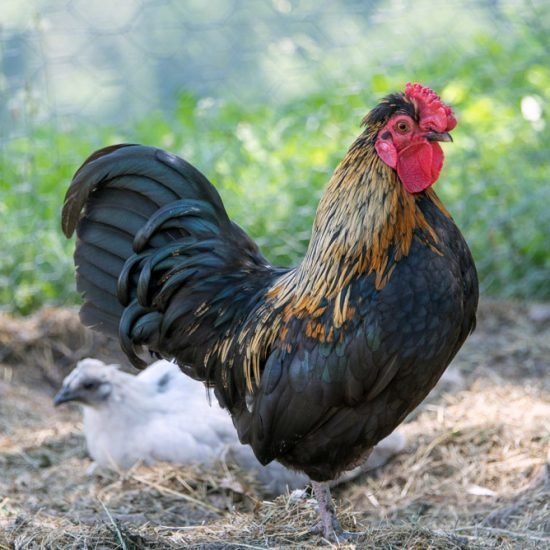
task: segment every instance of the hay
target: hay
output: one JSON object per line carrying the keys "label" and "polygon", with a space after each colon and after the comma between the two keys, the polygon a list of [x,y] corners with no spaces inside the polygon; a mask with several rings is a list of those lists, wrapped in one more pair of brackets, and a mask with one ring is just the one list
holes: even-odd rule
{"label": "hay", "polygon": [[128,362],[123,355],[117,342],[82,326],[76,309],[43,308],[29,317],[19,318],[0,312],[0,380],[7,380],[34,386],[40,386],[47,391],[53,392],[58,388],[64,378],[72,369],[78,360],[91,356],[106,360],[114,360],[128,367]]}
{"label": "hay", "polygon": [[[550,548],[550,473],[548,463],[550,403],[547,376],[550,351],[549,326],[529,319],[527,306],[488,304],[481,310],[479,331],[453,364],[461,374],[461,382],[442,385],[403,426],[409,442],[408,450],[385,467],[335,490],[339,516],[345,528],[362,533],[351,544],[361,548]],[[34,386],[32,368],[44,368],[36,359],[45,347],[59,351],[65,346],[65,360],[82,350],[82,340],[73,336],[72,347],[62,337],[72,331],[58,331],[63,345],[53,339],[51,329],[46,343],[35,337],[35,348],[26,343],[26,351],[17,350],[25,375],[0,382],[0,550],[11,548],[216,548],[315,547],[324,541],[309,531],[316,519],[316,503],[307,490],[266,501],[260,484],[247,473],[220,461],[210,468],[202,465],[137,467],[124,474],[106,473],[90,477],[77,409],[53,409],[50,396]],[[14,362],[1,367],[18,368]]]}

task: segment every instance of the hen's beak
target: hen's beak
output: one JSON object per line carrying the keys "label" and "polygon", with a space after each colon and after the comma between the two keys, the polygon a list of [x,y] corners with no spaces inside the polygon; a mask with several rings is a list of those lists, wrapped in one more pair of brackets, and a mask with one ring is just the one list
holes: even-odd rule
{"label": "hen's beak", "polygon": [[78,396],[73,392],[72,392],[67,388],[61,388],[54,398],[53,404],[57,407],[58,405],[75,400]]}
{"label": "hen's beak", "polygon": [[426,133],[425,137],[426,137],[428,141],[450,142],[454,142],[449,132],[442,132],[440,133],[431,131]]}

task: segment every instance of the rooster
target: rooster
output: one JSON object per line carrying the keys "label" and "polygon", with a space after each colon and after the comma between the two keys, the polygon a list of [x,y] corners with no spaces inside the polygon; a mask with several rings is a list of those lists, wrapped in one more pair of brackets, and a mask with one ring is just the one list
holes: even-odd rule
{"label": "rooster", "polygon": [[119,338],[121,346],[135,367],[146,366],[139,352],[144,348],[154,355],[175,360],[183,372],[212,388],[221,406],[228,409],[241,442],[249,444],[262,465],[276,460],[309,476],[319,507],[322,532],[327,539],[342,536],[327,482],[360,463],[428,394],[474,327],[478,296],[477,272],[467,243],[433,189],[445,159],[439,142],[453,141],[449,133],[457,124],[453,111],[429,87],[408,83],[404,91],[389,95],[364,117],[363,130],[333,174],[318,207],[308,248],[302,262],[291,270],[272,266],[248,235],[228,217],[218,192],[201,172],[177,156],[152,147],[124,144],[107,147],[92,154],[76,173],[67,192],[62,214],[62,229],[68,238],[76,231],[77,287],[84,297],[80,315],[84,324]]}

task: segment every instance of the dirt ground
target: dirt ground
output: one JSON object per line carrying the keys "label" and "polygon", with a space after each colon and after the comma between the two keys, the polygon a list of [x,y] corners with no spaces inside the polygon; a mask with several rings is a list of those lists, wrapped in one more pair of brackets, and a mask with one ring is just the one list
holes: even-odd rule
{"label": "dirt ground", "polygon": [[[90,460],[86,455],[78,408],[53,408],[51,397],[77,360],[86,356],[121,359],[115,345],[82,329],[73,310],[44,310],[25,320],[0,315],[0,550],[15,548],[96,548],[100,549],[313,547],[327,543],[308,529],[316,517],[315,503],[310,494],[287,494],[269,500],[253,476],[221,462],[210,468],[201,465],[141,467],[124,474],[87,475]],[[333,491],[344,528],[362,533],[353,544],[359,548],[550,548],[550,467],[548,454],[550,435],[550,306],[492,302],[482,303],[478,327],[432,394],[401,427],[408,441],[405,451],[385,466]]]}

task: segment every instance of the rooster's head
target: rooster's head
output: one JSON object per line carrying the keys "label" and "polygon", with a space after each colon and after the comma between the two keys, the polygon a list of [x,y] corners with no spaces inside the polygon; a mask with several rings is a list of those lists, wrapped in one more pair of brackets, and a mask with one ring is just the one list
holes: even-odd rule
{"label": "rooster's head", "polygon": [[381,103],[366,116],[365,121],[368,127],[377,131],[373,137],[376,151],[382,161],[397,172],[398,176],[408,193],[417,193],[429,187],[437,180],[443,164],[443,153],[438,141],[453,141],[449,133],[458,124],[451,108],[442,102],[438,95],[430,89],[419,84],[408,83],[404,92],[390,95],[383,99]]}

